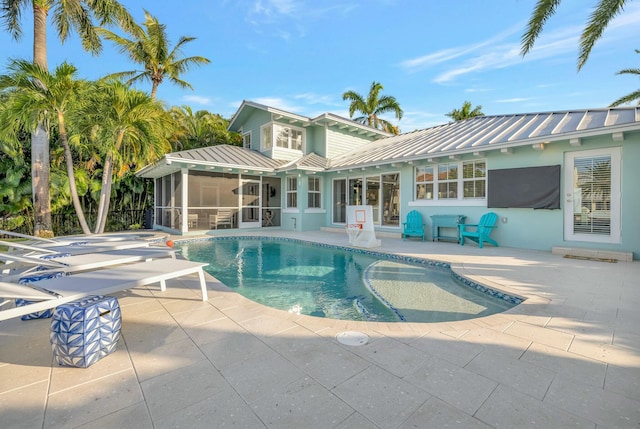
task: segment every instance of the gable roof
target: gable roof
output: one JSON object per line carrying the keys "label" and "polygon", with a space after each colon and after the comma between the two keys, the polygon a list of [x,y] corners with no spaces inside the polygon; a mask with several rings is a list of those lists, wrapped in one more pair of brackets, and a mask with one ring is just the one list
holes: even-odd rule
{"label": "gable roof", "polygon": [[348,167],[385,164],[400,160],[407,161],[444,156],[507,148],[561,140],[577,139],[589,136],[618,133],[633,130],[640,130],[640,107],[611,108],[490,116],[482,116],[403,134],[377,141],[334,158],[330,162],[329,170],[337,170]]}
{"label": "gable roof", "polygon": [[360,137],[365,136],[374,139],[380,139],[391,136],[392,134],[354,121],[331,113],[324,113],[314,118],[307,117],[257,103],[250,101],[244,100],[232,118],[229,123],[228,130],[235,132],[240,132],[242,127],[254,110],[261,110],[270,113],[273,120],[285,122],[297,126],[306,127],[312,125],[334,127],[351,132],[356,132]]}
{"label": "gable roof", "polygon": [[309,154],[304,156],[279,167],[277,171],[300,170],[313,171],[320,172],[325,170],[329,165],[329,160],[314,153]]}

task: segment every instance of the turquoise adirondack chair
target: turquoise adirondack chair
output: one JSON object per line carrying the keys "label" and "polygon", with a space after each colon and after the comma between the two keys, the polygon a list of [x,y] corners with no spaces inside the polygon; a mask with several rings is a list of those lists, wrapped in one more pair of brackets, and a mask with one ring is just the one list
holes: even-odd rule
{"label": "turquoise adirondack chair", "polygon": [[414,236],[421,237],[423,242],[425,235],[425,227],[422,216],[418,211],[412,209],[407,215],[406,222],[403,222],[403,240],[406,241],[406,236]]}
{"label": "turquoise adirondack chair", "polygon": [[[483,243],[486,242],[498,247],[498,243],[489,237],[493,229],[497,227],[496,224],[498,218],[497,214],[493,212],[489,212],[482,216],[478,224],[459,224],[460,232],[460,244],[464,245],[465,238],[467,238],[478,243],[480,249],[483,247]],[[475,231],[467,231],[466,227],[476,227]]]}

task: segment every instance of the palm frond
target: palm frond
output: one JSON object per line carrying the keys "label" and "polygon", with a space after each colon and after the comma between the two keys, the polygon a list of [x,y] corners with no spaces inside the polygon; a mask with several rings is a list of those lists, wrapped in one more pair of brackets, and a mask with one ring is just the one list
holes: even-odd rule
{"label": "palm frond", "polygon": [[557,7],[562,0],[538,0],[534,9],[534,11],[527,25],[527,29],[521,40],[521,55],[524,56],[532,49],[534,44],[548,19],[555,14]]}
{"label": "palm frond", "polygon": [[589,21],[580,38],[580,51],[578,59],[578,71],[582,68],[587,60],[590,53],[595,43],[602,35],[605,29],[613,18],[621,12],[627,0],[601,0],[599,4],[592,14]]}

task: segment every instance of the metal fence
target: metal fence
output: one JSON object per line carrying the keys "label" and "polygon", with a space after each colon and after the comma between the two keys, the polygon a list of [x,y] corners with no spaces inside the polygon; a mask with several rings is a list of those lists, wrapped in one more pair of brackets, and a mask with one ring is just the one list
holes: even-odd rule
{"label": "metal fence", "polygon": [[[152,224],[152,210],[146,210],[141,210],[110,211],[107,218],[107,222],[105,226],[105,232],[113,232],[133,229],[150,228]],[[52,214],[52,228],[55,236],[79,234],[83,233],[76,215],[74,214]],[[0,217],[0,230],[3,230],[33,235],[33,225],[31,221],[22,222],[18,222],[15,217]],[[86,216],[88,224],[91,226],[95,225],[97,213],[88,213]]]}

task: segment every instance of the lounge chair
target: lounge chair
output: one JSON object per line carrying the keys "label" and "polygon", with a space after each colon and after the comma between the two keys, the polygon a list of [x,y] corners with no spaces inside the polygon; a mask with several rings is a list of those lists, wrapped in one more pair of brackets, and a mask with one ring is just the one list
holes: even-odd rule
{"label": "lounge chair", "polygon": [[49,243],[41,245],[27,244],[20,242],[8,242],[0,240],[0,245],[8,247],[10,251],[18,250],[28,254],[36,254],[40,255],[47,254],[65,254],[76,255],[88,253],[94,253],[105,252],[115,250],[131,249],[136,248],[149,247],[150,243],[146,241],[130,240],[107,242],[90,242],[79,244],[66,244],[53,245]]}
{"label": "lounge chair", "polygon": [[74,236],[63,236],[52,238],[47,238],[18,233],[12,231],[0,230],[0,236],[7,236],[26,239],[42,244],[61,245],[71,244],[81,242],[105,242],[131,240],[136,240],[140,235],[136,233],[102,234]]}
{"label": "lounge chair", "polygon": [[175,258],[175,250],[168,248],[142,248],[138,249],[129,249],[115,250],[106,252],[63,256],[50,255],[45,258],[34,256],[20,255],[12,253],[0,253],[0,261],[5,262],[0,267],[6,271],[0,280],[12,282],[32,276],[40,276],[55,272],[62,272],[66,274],[76,273],[126,264],[165,258]]}
{"label": "lounge chair", "polygon": [[78,300],[91,295],[108,295],[139,286],[144,286],[160,282],[160,291],[166,291],[166,280],[173,279],[193,274],[198,274],[201,288],[202,301],[208,300],[206,284],[203,269],[208,264],[179,259],[162,259],[126,265],[113,268],[93,271],[62,277],[43,280],[25,285],[0,281],[0,298],[11,299],[23,298],[35,302],[19,307],[10,308],[0,311],[0,321],[54,308],[58,305]]}
{"label": "lounge chair", "polygon": [[[460,232],[460,244],[464,246],[465,238],[467,238],[478,243],[479,248],[483,248],[483,243],[486,242],[498,247],[498,243],[489,237],[494,228],[497,228],[496,224],[498,217],[496,213],[490,212],[483,215],[478,223],[479,224],[459,224]],[[475,231],[466,231],[467,227],[475,228]]]}
{"label": "lounge chair", "polygon": [[405,242],[407,236],[414,236],[421,237],[422,241],[424,241],[425,233],[425,225],[423,221],[422,215],[416,210],[411,210],[407,215],[406,222],[403,222],[403,230],[402,237]]}

